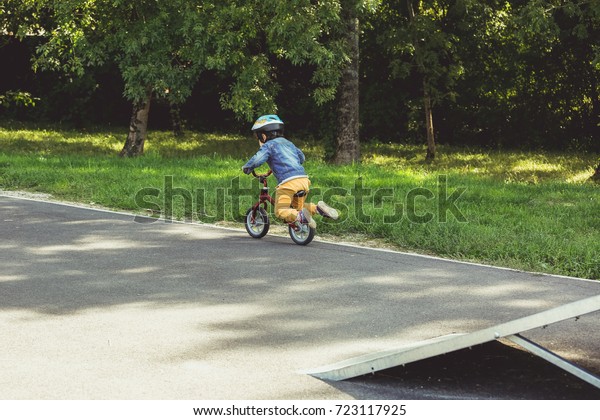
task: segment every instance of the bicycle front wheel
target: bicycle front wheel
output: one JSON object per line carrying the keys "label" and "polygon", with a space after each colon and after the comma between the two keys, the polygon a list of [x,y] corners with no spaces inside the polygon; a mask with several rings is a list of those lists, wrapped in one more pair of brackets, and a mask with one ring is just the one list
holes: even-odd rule
{"label": "bicycle front wheel", "polygon": [[248,233],[251,237],[258,239],[264,237],[267,233],[269,229],[270,224],[268,215],[265,209],[261,207],[258,207],[255,212],[252,207],[246,212],[245,221],[245,226]]}

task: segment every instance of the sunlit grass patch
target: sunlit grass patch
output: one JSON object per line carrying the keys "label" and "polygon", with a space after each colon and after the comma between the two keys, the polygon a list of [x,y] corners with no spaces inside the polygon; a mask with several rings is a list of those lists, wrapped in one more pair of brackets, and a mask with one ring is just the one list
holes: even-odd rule
{"label": "sunlit grass patch", "polygon": [[249,136],[245,136],[229,134],[219,134],[188,132],[182,137],[175,137],[171,132],[164,132],[156,131],[149,134],[146,144],[146,151],[150,153],[155,153],[163,157],[183,157],[188,158],[200,156],[215,156],[241,158],[255,152],[258,148],[257,141]]}
{"label": "sunlit grass patch", "polygon": [[443,171],[447,173],[483,175],[510,183],[529,183],[533,184],[553,180],[572,183],[586,182],[593,173],[598,160],[597,156],[587,154],[567,152],[563,153],[551,152],[542,153],[513,151],[503,151],[453,147],[443,145],[438,147],[438,155],[434,162],[429,163],[425,161],[425,150],[423,146],[386,143],[379,144],[365,145],[363,154],[365,163],[386,167],[418,172],[436,172]]}
{"label": "sunlit grass patch", "polygon": [[120,150],[123,144],[124,134],[112,132],[91,133],[74,131],[45,129],[40,130],[30,129],[22,129],[12,130],[0,127],[0,137],[2,140],[3,150],[18,153],[36,153],[44,155],[75,154],[92,156],[103,155],[111,155]]}

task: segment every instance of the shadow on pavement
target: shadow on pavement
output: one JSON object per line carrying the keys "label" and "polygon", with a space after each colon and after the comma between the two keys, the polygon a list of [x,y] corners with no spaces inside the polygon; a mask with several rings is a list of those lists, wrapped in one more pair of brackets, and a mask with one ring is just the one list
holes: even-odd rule
{"label": "shadow on pavement", "polygon": [[497,400],[600,400],[600,389],[599,389],[528,352],[499,342],[492,342],[475,347],[385,370],[372,375],[367,375],[341,382],[327,382],[331,385],[351,394],[353,387],[376,389],[385,389],[389,398],[422,400],[429,399],[449,399],[472,400],[488,399]]}
{"label": "shadow on pavement", "polygon": [[[86,367],[90,349],[102,353],[96,342],[119,339],[141,372],[159,372],[167,378],[188,378],[210,398],[230,391],[231,383],[238,385],[236,397],[269,398],[303,395],[296,388],[296,371],[392,346],[405,339],[412,342],[453,332],[477,330],[599,292],[597,284],[544,277],[486,267],[465,266],[451,262],[316,242],[307,247],[297,247],[290,239],[269,236],[258,242],[244,233],[186,225],[158,223],[138,224],[129,216],[3,198],[0,208],[0,336],[9,337],[15,358],[36,344],[50,358],[63,362],[64,342],[52,347],[58,332],[67,335],[65,343],[82,352],[80,365]],[[506,346],[486,345],[348,381],[330,384],[353,398],[470,399],[600,399],[599,391],[532,355]],[[590,317],[577,326],[580,331],[594,331],[597,318]],[[122,357],[108,358],[98,368],[101,373],[119,363]],[[287,387],[256,386],[257,374],[269,385],[277,377]],[[595,336],[586,333],[577,343],[593,342],[583,349],[596,348]],[[87,341],[62,329],[62,324],[77,327]],[[16,378],[24,378],[11,361],[3,366]],[[208,383],[204,378],[210,372],[219,382]],[[74,372],[73,384],[88,373]],[[44,335],[32,341],[32,330]],[[183,384],[181,394],[194,388]]]}

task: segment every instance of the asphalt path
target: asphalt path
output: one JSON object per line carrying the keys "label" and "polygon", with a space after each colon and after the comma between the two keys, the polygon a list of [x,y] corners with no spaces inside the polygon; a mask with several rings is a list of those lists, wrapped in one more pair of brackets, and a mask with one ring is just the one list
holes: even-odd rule
{"label": "asphalt path", "polygon": [[[0,399],[149,399],[156,400],[445,399],[600,398],[600,391],[518,349],[499,344],[481,346],[349,381],[327,382],[302,373],[307,369],[452,333],[467,333],[600,294],[600,282],[514,271],[409,254],[318,241],[304,247],[295,245],[289,237],[270,235],[255,241],[245,231],[194,224],[135,221],[132,215],[5,196],[0,197]],[[522,334],[594,373],[600,375],[600,312],[526,332]],[[530,392],[536,383],[540,392]]]}

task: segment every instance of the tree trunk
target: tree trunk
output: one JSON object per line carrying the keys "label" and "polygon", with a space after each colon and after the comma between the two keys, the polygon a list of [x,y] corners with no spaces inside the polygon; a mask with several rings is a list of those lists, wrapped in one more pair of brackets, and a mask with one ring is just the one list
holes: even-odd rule
{"label": "tree trunk", "polygon": [[172,125],[173,132],[174,136],[180,138],[184,136],[184,122],[181,116],[181,109],[178,104],[170,103],[170,113]]}
{"label": "tree trunk", "polygon": [[600,163],[599,163],[595,171],[595,172],[590,179],[592,181],[599,182],[600,184]]}
{"label": "tree trunk", "polygon": [[338,97],[338,109],[336,150],[332,160],[334,164],[347,164],[360,161],[359,116],[359,22],[356,1],[348,1],[343,7],[342,14],[344,22],[346,37],[345,41],[350,60],[343,70]]}
{"label": "tree trunk", "polygon": [[433,120],[433,116],[431,103],[431,99],[429,94],[426,90],[426,86],[424,86],[425,91],[424,94],[424,103],[425,119],[427,142],[427,148],[426,161],[434,161],[436,154],[436,148],[434,132]]}
{"label": "tree trunk", "polygon": [[[427,80],[425,75],[423,75],[423,98],[425,118],[425,124],[427,144],[427,148],[426,161],[430,162],[434,160],[436,155],[436,150],[433,120],[433,116],[431,100],[431,96],[428,88],[427,87]],[[414,4],[414,0],[408,0],[406,1],[409,17],[411,24],[415,19],[416,14],[419,10],[419,4]],[[413,44],[416,52],[418,55],[419,41],[415,36],[413,39]],[[416,8],[417,12],[414,12]]]}
{"label": "tree trunk", "polygon": [[600,98],[598,94],[600,88],[599,84],[600,84],[599,78],[596,71],[593,71],[592,76],[592,84],[589,96],[590,96],[592,103],[592,109],[590,121],[590,131],[592,138],[600,139]]}
{"label": "tree trunk", "polygon": [[149,90],[146,99],[135,102],[133,106],[133,110],[130,122],[129,131],[126,141],[122,150],[119,156],[134,157],[143,154],[144,150],[144,145],[146,138],[149,112],[150,108],[152,92]]}

